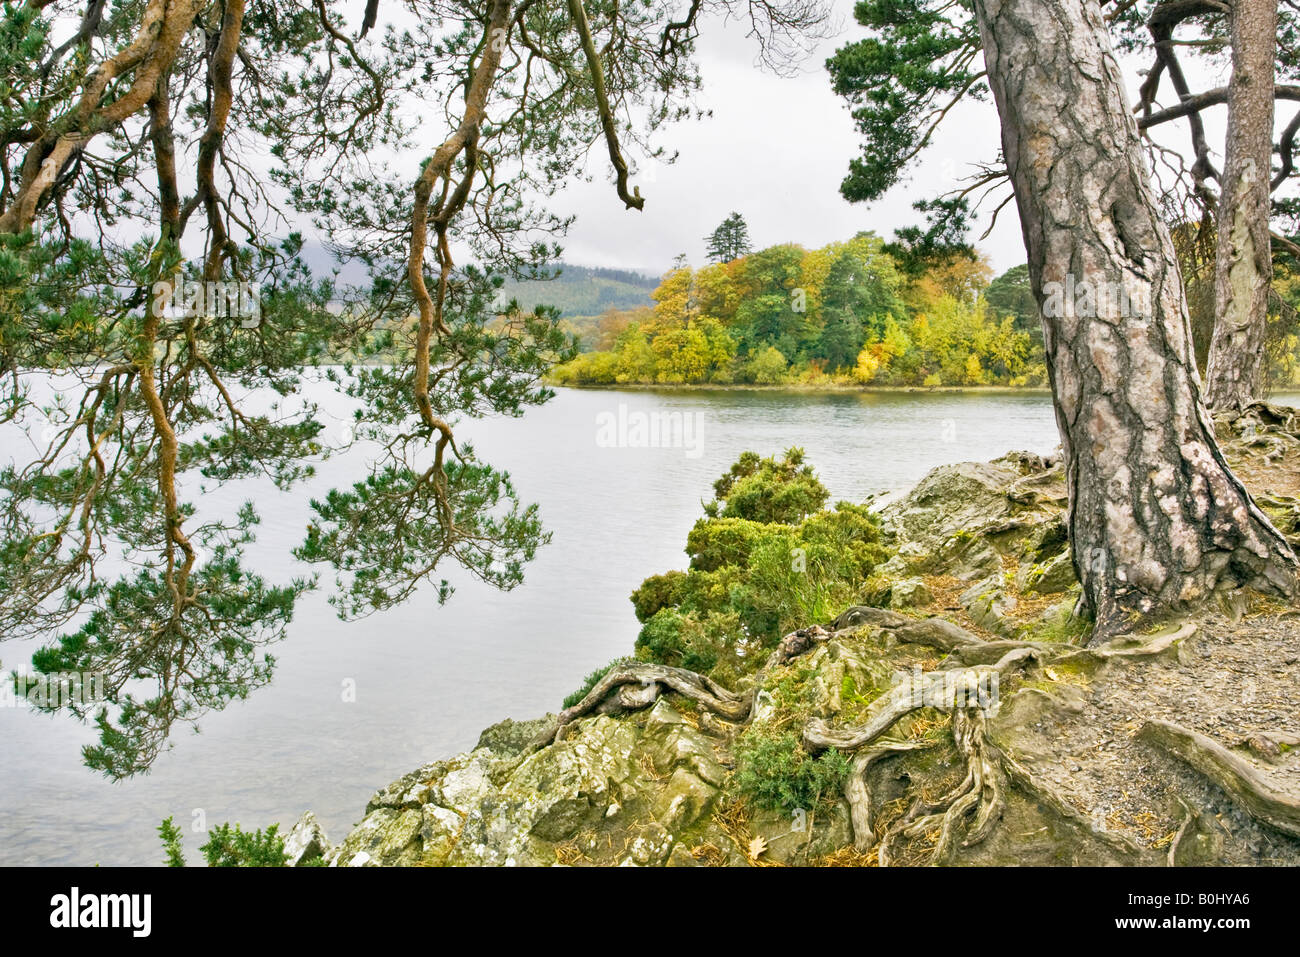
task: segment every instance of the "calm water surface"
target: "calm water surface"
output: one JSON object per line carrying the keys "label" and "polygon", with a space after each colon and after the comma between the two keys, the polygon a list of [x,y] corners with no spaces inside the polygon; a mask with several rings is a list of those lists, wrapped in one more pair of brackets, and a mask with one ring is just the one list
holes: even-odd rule
{"label": "calm water surface", "polygon": [[[182,733],[148,776],[113,785],[81,766],[78,747],[93,735],[68,720],[0,707],[0,864],[155,864],[161,859],[154,828],[168,814],[186,829],[200,810],[210,825],[231,819],[252,828],[278,821],[287,829],[303,810],[314,809],[332,840],[343,837],[374,790],[419,765],[473,746],[481,729],[506,716],[526,719],[554,709],[590,670],[631,649],[638,628],[627,597],[646,575],[685,566],[684,541],[714,480],[745,448],[768,454],[802,445],[835,499],[853,500],[910,485],[939,463],[992,458],[1012,448],[1048,452],[1058,441],[1048,396],[1018,394],[816,394],[760,392],[618,392],[561,390],[555,401],[518,419],[465,423],[459,430],[488,462],[509,469],[523,498],[538,502],[554,538],[528,570],[527,584],[506,595],[466,580],[445,607],[427,591],[404,607],[357,622],[340,622],[326,603],[326,586],[301,601],[287,640],[274,650],[279,662],[273,685],[203,721],[201,734]],[[258,541],[248,558],[274,582],[304,572],[287,557],[307,526],[310,496],[361,477],[362,451],[326,462],[317,480],[286,495],[252,481],[198,498],[199,519],[253,498],[262,517]],[[637,422],[653,413],[683,413],[693,428],[690,448],[611,447],[609,441],[635,443]],[[30,647],[0,644],[0,658],[15,665],[30,654]],[[322,404],[344,419],[344,406],[321,391]],[[355,681],[356,702],[344,702],[342,688]],[[202,836],[190,835],[191,859]]]}

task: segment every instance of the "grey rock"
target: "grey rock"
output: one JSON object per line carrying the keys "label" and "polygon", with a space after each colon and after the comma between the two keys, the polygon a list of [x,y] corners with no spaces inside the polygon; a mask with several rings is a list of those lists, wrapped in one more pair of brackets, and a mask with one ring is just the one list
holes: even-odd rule
{"label": "grey rock", "polygon": [[298,820],[285,838],[284,848],[286,855],[286,865],[292,867],[305,866],[310,860],[327,858],[331,850],[331,845],[312,811],[306,811]]}

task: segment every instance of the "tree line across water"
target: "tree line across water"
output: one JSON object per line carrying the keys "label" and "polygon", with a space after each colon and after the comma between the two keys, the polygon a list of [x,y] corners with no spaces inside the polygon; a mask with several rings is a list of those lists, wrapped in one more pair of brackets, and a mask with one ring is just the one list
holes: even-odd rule
{"label": "tree line across water", "polygon": [[812,250],[786,243],[697,269],[681,263],[666,273],[652,295],[654,307],[607,311],[596,324],[589,340],[594,347],[554,371],[554,380],[563,384],[728,384],[1043,385],[1046,381],[1037,311],[1017,296],[1028,276],[999,277],[998,285],[990,286],[991,270],[984,259],[957,257],[909,279],[873,233],[862,233],[852,239]]}
{"label": "tree line across water", "polygon": [[[986,256],[965,247],[937,256],[915,257],[868,231],[811,251],[790,242],[753,252],[744,218],[734,212],[707,238],[710,263],[695,270],[680,256],[650,295],[654,305],[606,309],[602,315],[566,320],[585,350],[550,374],[559,385],[619,385],[982,386],[1048,386],[1039,309],[1025,264],[995,276]],[[1275,271],[1268,343],[1270,385],[1287,387],[1300,379],[1300,330],[1295,310],[1300,301],[1300,276],[1283,261]],[[1188,292],[1197,355],[1204,360],[1213,331],[1213,278],[1205,267],[1203,229],[1185,223],[1174,231]]]}
{"label": "tree line across water", "polygon": [[[648,384],[964,387],[974,386],[1041,387],[1048,385],[1039,312],[1026,265],[995,275],[985,256],[963,251],[909,268],[879,236],[867,232],[811,251],[789,242],[694,268],[679,259],[651,294],[653,306],[606,310],[602,316],[567,320],[587,350],[552,372],[557,384],[588,386]],[[1293,385],[1300,377],[1300,329],[1293,320],[1300,301],[1300,276],[1282,267],[1273,279],[1280,307],[1274,309],[1269,347],[1271,382],[1276,386]],[[1197,281],[1195,230],[1187,226],[1181,235],[1194,321],[1198,303],[1212,312],[1212,297],[1197,296],[1199,290],[1212,294],[1212,281]],[[1206,350],[1213,320],[1193,325],[1204,330]]]}

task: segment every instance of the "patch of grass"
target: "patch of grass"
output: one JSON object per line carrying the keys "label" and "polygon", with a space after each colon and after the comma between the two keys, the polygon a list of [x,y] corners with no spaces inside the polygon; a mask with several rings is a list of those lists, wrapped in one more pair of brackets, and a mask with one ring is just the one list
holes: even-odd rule
{"label": "patch of grass", "polygon": [[839,718],[848,723],[854,723],[865,714],[870,707],[880,696],[885,690],[879,687],[870,687],[864,690],[860,690],[853,675],[846,672],[841,682],[840,697],[842,712]]}

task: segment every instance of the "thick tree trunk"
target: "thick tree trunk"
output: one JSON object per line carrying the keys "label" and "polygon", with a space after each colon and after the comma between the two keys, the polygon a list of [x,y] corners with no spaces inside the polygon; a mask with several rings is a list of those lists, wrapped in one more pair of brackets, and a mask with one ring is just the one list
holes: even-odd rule
{"label": "thick tree trunk", "polygon": [[1197,388],[1188,317],[1174,249],[1156,206],[1140,140],[1096,0],[975,0],[989,77],[1000,114],[1004,152],[1016,194],[1034,291],[1043,305],[1045,342],[1070,496],[1069,536],[1086,603],[1096,618],[1098,639],[1161,609],[1182,607],[1222,586],[1248,585],[1277,593],[1295,594],[1295,555],[1223,462]]}
{"label": "thick tree trunk", "polygon": [[1211,409],[1240,410],[1254,400],[1264,398],[1264,356],[1268,293],[1272,275],[1269,223],[1277,16],[1276,0],[1233,0],[1230,14],[1233,66],[1230,88],[1226,155],[1218,210],[1215,276],[1215,324],[1206,377],[1206,401]]}

